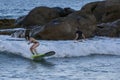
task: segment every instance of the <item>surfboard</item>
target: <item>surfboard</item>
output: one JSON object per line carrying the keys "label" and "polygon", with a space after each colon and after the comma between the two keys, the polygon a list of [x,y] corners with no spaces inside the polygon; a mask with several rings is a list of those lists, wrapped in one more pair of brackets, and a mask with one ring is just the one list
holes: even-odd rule
{"label": "surfboard", "polygon": [[43,59],[45,58],[43,57],[47,57],[55,55],[55,51],[50,51],[42,54],[34,55],[32,57],[34,62],[35,61],[39,61]]}

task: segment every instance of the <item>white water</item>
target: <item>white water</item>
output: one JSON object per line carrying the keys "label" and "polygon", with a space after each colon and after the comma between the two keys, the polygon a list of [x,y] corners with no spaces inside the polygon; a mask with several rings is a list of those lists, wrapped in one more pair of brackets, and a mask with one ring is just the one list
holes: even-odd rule
{"label": "white water", "polygon": [[[56,53],[53,57],[70,57],[85,56],[93,54],[105,54],[120,55],[120,38],[115,38],[99,37],[94,37],[96,38],[88,39],[82,42],[74,43],[74,41],[73,40],[61,41],[51,41],[39,40],[40,44],[40,45],[37,49],[38,52],[40,53],[44,53],[50,51],[55,51]],[[30,45],[26,44],[29,43],[23,38],[13,38],[9,36],[6,36],[0,35],[0,52],[3,51],[11,52],[11,53],[23,56],[24,57],[31,59],[32,54],[31,53],[29,49],[32,44]]]}

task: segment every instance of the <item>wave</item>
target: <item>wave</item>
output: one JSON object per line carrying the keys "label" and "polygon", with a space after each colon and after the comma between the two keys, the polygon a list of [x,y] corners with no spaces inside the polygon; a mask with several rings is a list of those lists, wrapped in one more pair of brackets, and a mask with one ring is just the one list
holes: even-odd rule
{"label": "wave", "polygon": [[[63,40],[55,41],[39,40],[40,44],[40,45],[37,49],[38,53],[45,53],[49,51],[55,51],[56,53],[53,57],[72,57],[85,56],[93,54],[105,54],[116,55],[120,55],[120,46],[119,48],[120,44],[120,38],[115,38],[99,37],[93,37],[95,38],[88,39],[82,42],[73,43],[75,42],[73,40],[69,40],[61,41]],[[32,55],[29,49],[32,44],[30,45],[28,45],[26,40],[23,38],[13,38],[9,36],[1,35],[0,36],[0,52],[6,51],[10,53],[16,54],[22,56],[26,58],[32,59],[31,57]]]}

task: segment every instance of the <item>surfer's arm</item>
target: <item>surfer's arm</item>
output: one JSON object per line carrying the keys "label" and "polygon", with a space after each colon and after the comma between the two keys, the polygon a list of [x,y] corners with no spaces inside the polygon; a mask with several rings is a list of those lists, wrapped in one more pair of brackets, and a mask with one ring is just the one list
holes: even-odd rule
{"label": "surfer's arm", "polygon": [[76,32],[76,35],[74,39],[74,43],[78,42],[77,38],[78,40],[78,34]]}
{"label": "surfer's arm", "polygon": [[78,35],[77,33],[74,39],[75,40],[77,40],[78,36]]}
{"label": "surfer's arm", "polygon": [[82,35],[83,39],[85,39],[85,35],[83,33]]}

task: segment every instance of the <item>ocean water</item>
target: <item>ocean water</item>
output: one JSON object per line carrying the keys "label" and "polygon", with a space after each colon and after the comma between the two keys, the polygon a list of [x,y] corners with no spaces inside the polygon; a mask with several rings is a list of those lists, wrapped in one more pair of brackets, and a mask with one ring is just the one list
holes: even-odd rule
{"label": "ocean water", "polygon": [[[55,51],[56,53],[55,55],[50,57],[46,58],[40,62],[34,62],[31,57],[32,55],[29,49],[32,44],[28,45],[26,40],[23,38],[14,38],[10,36],[6,35],[0,35],[0,80],[119,80],[120,78],[120,38],[99,37],[97,36],[93,38],[87,39],[85,41],[76,43],[75,44],[73,40],[60,40],[56,41],[38,40],[40,42],[40,46],[36,50],[40,53],[44,53],[50,51]],[[82,6],[89,2],[97,1],[99,0],[0,0],[0,19],[7,18],[13,18],[15,19],[21,16],[26,15],[34,8],[40,6],[57,7],[55,6],[62,7],[70,7],[76,10],[80,10]],[[4,30],[0,30],[1,31],[6,31]],[[18,30],[20,29],[16,29],[14,30]]]}
{"label": "ocean water", "polygon": [[55,55],[48,58],[40,62],[36,62],[32,61],[31,55],[32,55],[29,50],[29,49],[31,45],[28,45],[26,40],[23,38],[14,38],[9,36],[1,35],[0,36],[0,80],[26,80],[119,80],[120,76],[120,51],[120,39],[118,38],[99,37],[95,37],[90,39],[86,39],[85,41],[76,43],[75,44],[73,40],[59,41],[53,41],[37,40],[40,42],[40,46],[37,49],[38,52],[43,53],[50,51],[55,51],[56,53]]}
{"label": "ocean water", "polygon": [[27,15],[33,8],[40,6],[56,7],[60,7],[64,8],[67,7],[71,7],[71,8],[76,10],[80,10],[82,6],[90,2],[99,1],[103,1],[101,0],[0,0],[0,19],[9,18],[13,18],[15,19],[21,16]]}

